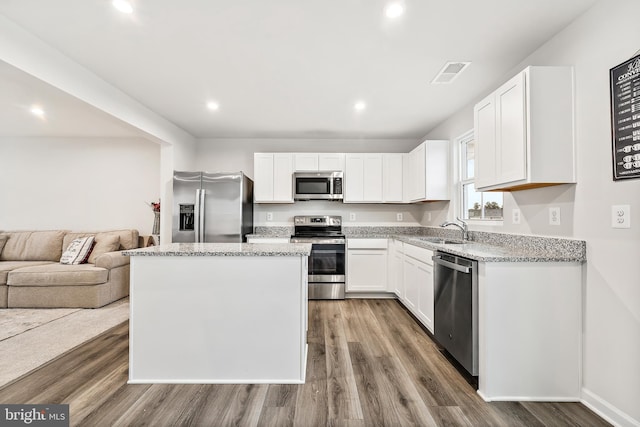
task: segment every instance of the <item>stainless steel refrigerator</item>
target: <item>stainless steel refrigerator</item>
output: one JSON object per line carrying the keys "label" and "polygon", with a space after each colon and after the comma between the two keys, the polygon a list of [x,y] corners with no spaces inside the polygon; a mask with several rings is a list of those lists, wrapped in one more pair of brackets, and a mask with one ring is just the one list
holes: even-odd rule
{"label": "stainless steel refrigerator", "polygon": [[246,241],[246,235],[253,233],[253,181],[240,172],[234,173],[217,173],[174,171],[173,184],[173,203],[172,242],[210,242],[241,242]]}

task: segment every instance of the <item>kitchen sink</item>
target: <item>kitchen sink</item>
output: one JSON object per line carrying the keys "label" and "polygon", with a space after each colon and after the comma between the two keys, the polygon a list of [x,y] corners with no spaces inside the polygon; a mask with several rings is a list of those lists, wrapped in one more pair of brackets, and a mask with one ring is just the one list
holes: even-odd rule
{"label": "kitchen sink", "polygon": [[428,241],[432,243],[441,244],[463,244],[467,243],[466,241],[458,240],[445,239],[435,238],[429,238]]}
{"label": "kitchen sink", "polygon": [[437,243],[446,244],[463,244],[467,242],[456,240],[449,240],[445,239],[437,242]]}

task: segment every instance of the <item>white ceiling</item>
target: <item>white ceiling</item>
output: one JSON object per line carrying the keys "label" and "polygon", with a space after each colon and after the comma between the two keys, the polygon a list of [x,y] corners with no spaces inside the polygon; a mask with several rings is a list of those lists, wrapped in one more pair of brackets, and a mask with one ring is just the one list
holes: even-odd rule
{"label": "white ceiling", "polygon": [[[281,138],[420,138],[445,118],[498,84],[508,71],[592,5],[597,0],[405,0],[406,13],[393,23],[384,17],[385,0],[226,0],[133,0],[134,14],[125,16],[116,11],[109,0],[1,0],[0,13],[101,78],[196,137]],[[0,66],[0,135],[39,135],[86,136],[94,134],[120,136],[130,133],[122,123],[5,64]],[[448,60],[473,62],[452,85],[433,85],[429,83]],[[47,110],[47,122],[25,115],[25,106],[40,101]],[[352,108],[357,99],[367,102],[367,109],[358,113]],[[219,101],[220,109],[214,112],[205,109],[207,100]]]}

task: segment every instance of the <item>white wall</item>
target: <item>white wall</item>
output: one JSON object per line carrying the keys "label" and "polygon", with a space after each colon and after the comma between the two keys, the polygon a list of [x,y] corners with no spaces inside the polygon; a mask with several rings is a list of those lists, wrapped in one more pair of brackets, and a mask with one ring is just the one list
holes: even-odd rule
{"label": "white wall", "polygon": [[[640,27],[636,18],[640,15],[640,3],[636,0],[603,0],[540,48],[513,70],[513,74],[528,65],[574,65],[575,71],[578,184],[521,191],[505,195],[505,222],[495,230],[517,233],[570,236],[586,240],[588,260],[584,269],[584,344],[583,367],[584,379],[583,400],[621,425],[640,425],[640,308],[640,276],[636,275],[640,244],[640,180],[612,182],[609,80],[609,69],[633,56],[640,47]],[[426,136],[432,139],[446,138],[452,140],[473,127],[473,110],[469,105]],[[632,229],[611,229],[611,206],[615,204],[631,204]],[[561,227],[548,226],[548,206],[561,206]],[[522,211],[522,224],[511,224],[510,211],[516,207]],[[455,216],[452,207],[449,216]]]}
{"label": "white wall", "polygon": [[105,139],[101,138],[81,139],[49,138],[1,138],[0,143],[0,183],[0,230],[37,229],[98,230],[124,228],[136,228],[142,234],[150,234],[154,218],[149,202],[158,200],[160,193],[160,144],[141,139]]}
{"label": "white wall", "polygon": [[200,170],[211,172],[228,172],[240,170],[253,179],[253,152],[293,152],[346,153],[371,152],[389,153],[398,152],[408,152],[417,146],[421,141],[413,139],[389,140],[370,140],[334,139],[330,140],[314,139],[198,139],[197,144],[197,154],[196,167]]}

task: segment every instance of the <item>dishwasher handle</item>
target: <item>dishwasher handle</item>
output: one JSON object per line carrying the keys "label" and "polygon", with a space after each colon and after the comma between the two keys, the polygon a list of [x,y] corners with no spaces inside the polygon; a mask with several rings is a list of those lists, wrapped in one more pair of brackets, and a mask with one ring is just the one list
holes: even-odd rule
{"label": "dishwasher handle", "polygon": [[472,267],[465,266],[450,262],[450,261],[443,260],[440,255],[435,255],[431,257],[434,262],[434,263],[442,265],[452,269],[466,274],[470,274],[472,270]]}

